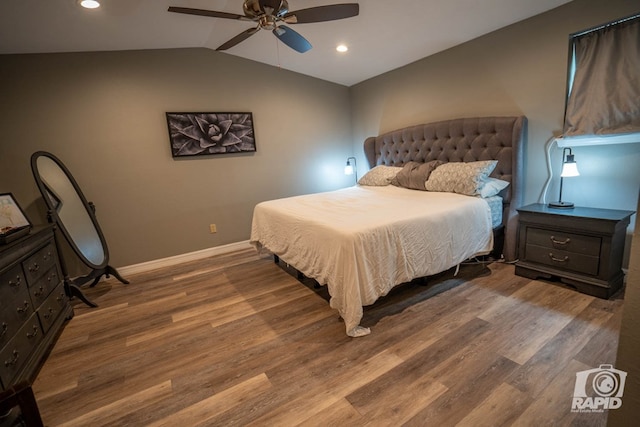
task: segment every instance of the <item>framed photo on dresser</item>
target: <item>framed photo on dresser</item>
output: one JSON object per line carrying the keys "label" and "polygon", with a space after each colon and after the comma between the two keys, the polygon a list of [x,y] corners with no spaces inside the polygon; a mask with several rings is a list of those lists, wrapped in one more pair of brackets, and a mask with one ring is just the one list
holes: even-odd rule
{"label": "framed photo on dresser", "polygon": [[11,193],[2,193],[0,196],[0,244],[5,244],[29,233],[32,225],[19,205]]}

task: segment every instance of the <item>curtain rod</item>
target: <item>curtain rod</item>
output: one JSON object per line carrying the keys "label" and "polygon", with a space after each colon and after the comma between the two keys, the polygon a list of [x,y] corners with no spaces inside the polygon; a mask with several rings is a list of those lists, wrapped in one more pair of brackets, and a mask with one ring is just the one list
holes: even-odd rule
{"label": "curtain rod", "polygon": [[570,37],[573,38],[583,36],[592,32],[596,31],[612,26],[624,23],[625,22],[640,18],[640,14],[634,14],[634,15],[627,17],[608,22],[589,29],[580,31],[570,34]]}

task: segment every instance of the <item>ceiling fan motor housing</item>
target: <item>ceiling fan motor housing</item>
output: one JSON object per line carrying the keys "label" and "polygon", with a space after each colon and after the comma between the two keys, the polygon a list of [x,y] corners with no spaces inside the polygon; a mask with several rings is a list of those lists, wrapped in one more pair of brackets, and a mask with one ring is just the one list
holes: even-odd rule
{"label": "ceiling fan motor housing", "polygon": [[266,15],[273,15],[280,17],[288,13],[289,12],[288,3],[286,0],[245,0],[243,6],[244,14],[250,18],[256,20]]}

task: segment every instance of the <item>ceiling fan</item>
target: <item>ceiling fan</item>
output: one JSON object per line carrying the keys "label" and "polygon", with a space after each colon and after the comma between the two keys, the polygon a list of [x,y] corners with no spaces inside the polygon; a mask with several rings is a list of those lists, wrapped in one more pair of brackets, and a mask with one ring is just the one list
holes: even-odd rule
{"label": "ceiling fan", "polygon": [[261,29],[269,30],[282,42],[302,54],[312,48],[311,44],[301,35],[282,23],[293,24],[312,23],[336,20],[357,16],[359,12],[359,5],[355,3],[339,4],[313,7],[296,11],[289,11],[288,0],[245,0],[243,4],[244,15],[216,11],[170,6],[167,11],[171,12],[203,16],[256,22],[257,26],[244,31],[221,45],[216,50],[220,51],[229,49],[250,37]]}

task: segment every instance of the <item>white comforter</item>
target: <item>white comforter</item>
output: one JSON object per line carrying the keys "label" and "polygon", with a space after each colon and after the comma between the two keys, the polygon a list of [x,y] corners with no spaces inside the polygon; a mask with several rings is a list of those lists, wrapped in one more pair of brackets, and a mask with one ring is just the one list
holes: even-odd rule
{"label": "white comforter", "polygon": [[263,202],[255,206],[250,241],[260,250],[264,247],[307,276],[327,285],[331,297],[330,304],[344,319],[348,336],[368,335],[369,329],[358,326],[363,316],[363,306],[372,304],[396,285],[421,277],[442,272],[477,254],[490,252],[493,245],[490,208],[483,199],[456,194],[410,190],[389,185],[384,187],[357,186],[335,191],[287,198]]}

